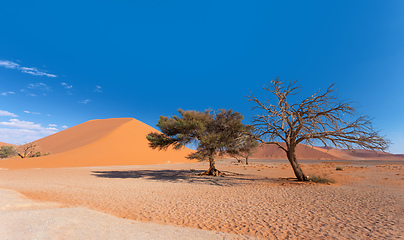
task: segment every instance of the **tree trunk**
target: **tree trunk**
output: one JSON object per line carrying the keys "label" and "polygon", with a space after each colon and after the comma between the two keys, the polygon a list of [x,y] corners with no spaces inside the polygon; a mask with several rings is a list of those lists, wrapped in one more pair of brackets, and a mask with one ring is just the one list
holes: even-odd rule
{"label": "tree trunk", "polygon": [[223,175],[225,174],[218,170],[217,170],[215,166],[215,160],[213,156],[214,155],[214,151],[209,157],[209,162],[210,166],[208,170],[200,175],[207,175],[218,176]]}
{"label": "tree trunk", "polygon": [[295,151],[295,149],[294,147],[290,147],[287,152],[287,156],[289,161],[292,166],[294,172],[299,182],[300,181],[308,181],[307,177],[308,176],[304,175],[303,171],[300,166],[297,162]]}
{"label": "tree trunk", "polygon": [[249,164],[248,159],[249,158],[248,155],[245,159],[246,165],[248,165]]}

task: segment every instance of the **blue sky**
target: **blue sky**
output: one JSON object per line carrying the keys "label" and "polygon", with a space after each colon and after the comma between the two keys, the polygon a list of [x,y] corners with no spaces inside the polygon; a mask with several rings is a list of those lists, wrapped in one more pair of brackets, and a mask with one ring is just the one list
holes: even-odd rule
{"label": "blue sky", "polygon": [[133,117],[154,127],[160,115],[174,115],[178,109],[195,110],[230,108],[243,114],[247,124],[254,113],[249,109],[253,106],[244,98],[251,92],[258,97],[265,98],[265,93],[261,88],[272,79],[278,77],[283,81],[298,80],[303,89],[300,96],[305,97],[320,89],[324,89],[335,82],[339,98],[355,102],[359,115],[367,115],[373,119],[373,126],[394,143],[389,150],[394,153],[404,153],[404,99],[403,95],[404,83],[404,1],[165,1],[156,0],[74,1],[2,1],[0,7],[0,141],[14,143],[28,142],[89,120],[118,117]]}

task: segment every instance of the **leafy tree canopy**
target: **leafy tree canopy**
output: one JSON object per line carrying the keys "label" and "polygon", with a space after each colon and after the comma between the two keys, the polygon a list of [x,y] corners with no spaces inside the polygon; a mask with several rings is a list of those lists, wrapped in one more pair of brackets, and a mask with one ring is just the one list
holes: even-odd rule
{"label": "leafy tree canopy", "polygon": [[147,137],[150,147],[154,149],[167,149],[170,145],[175,149],[179,149],[187,144],[193,144],[197,145],[197,150],[188,156],[189,159],[195,159],[202,160],[209,159],[210,165],[210,169],[204,174],[215,175],[221,174],[215,167],[214,155],[218,154],[220,155],[225,153],[227,149],[232,148],[242,140],[245,133],[250,128],[242,123],[243,116],[239,113],[231,110],[223,110],[217,111],[207,110],[203,112],[195,111],[185,111],[180,109],[178,111],[180,115],[171,117],[160,116],[157,126],[159,127],[162,133],[150,133]]}

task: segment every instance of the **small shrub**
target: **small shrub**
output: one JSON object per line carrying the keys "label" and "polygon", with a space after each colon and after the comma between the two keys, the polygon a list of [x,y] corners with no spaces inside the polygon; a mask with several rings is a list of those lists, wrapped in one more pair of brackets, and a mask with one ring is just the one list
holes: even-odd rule
{"label": "small shrub", "polygon": [[334,183],[336,182],[332,179],[329,179],[324,176],[325,177],[317,176],[310,176],[309,180],[316,183]]}
{"label": "small shrub", "polygon": [[47,153],[37,152],[29,156],[27,156],[31,158],[36,157],[45,156],[50,154],[51,153]]}
{"label": "small shrub", "polygon": [[343,171],[343,167],[339,166],[337,166],[336,169],[336,171]]}
{"label": "small shrub", "polygon": [[0,149],[0,158],[6,158],[11,157],[17,154],[17,150],[12,146],[1,146]]}

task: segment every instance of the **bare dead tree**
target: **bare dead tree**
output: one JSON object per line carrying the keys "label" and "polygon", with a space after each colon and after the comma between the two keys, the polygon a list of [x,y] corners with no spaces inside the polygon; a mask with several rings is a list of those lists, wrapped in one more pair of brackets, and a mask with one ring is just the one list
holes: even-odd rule
{"label": "bare dead tree", "polygon": [[36,149],[36,145],[33,141],[32,143],[28,143],[20,146],[18,155],[22,158],[32,157],[35,153]]}
{"label": "bare dead tree", "polygon": [[[264,112],[254,117],[253,121],[259,141],[266,144],[274,144],[286,152],[287,157],[293,169],[296,176],[299,181],[308,181],[307,177],[303,172],[296,159],[296,147],[299,143],[303,143],[313,146],[314,143],[318,144],[322,144],[326,147],[332,145],[336,147],[352,149],[357,148],[386,151],[390,143],[385,137],[380,136],[378,132],[373,130],[371,122],[367,116],[361,116],[351,121],[345,119],[355,117],[355,110],[350,102],[341,101],[332,93],[336,92],[333,84],[321,95],[319,91],[299,103],[291,104],[288,101],[288,97],[299,92],[300,87],[295,85],[297,81],[293,81],[286,85],[278,79],[271,81],[272,86],[266,86],[262,88],[276,97],[273,101],[261,102],[253,95],[248,96],[248,100],[256,104],[252,109],[258,109]],[[286,143],[285,147],[280,144],[280,140]]]}
{"label": "bare dead tree", "polygon": [[248,165],[249,163],[249,157],[251,156],[258,145],[258,142],[255,137],[253,131],[253,126],[247,124],[245,132],[241,133],[239,137],[233,142],[232,146],[228,148],[226,152],[232,157],[236,159],[239,163],[241,163],[243,158],[245,160],[245,164]]}
{"label": "bare dead tree", "polygon": [[20,146],[18,156],[20,156],[22,158],[30,158],[44,156],[49,155],[49,153],[43,153],[39,151],[37,151],[37,146],[35,142],[31,142]]}

